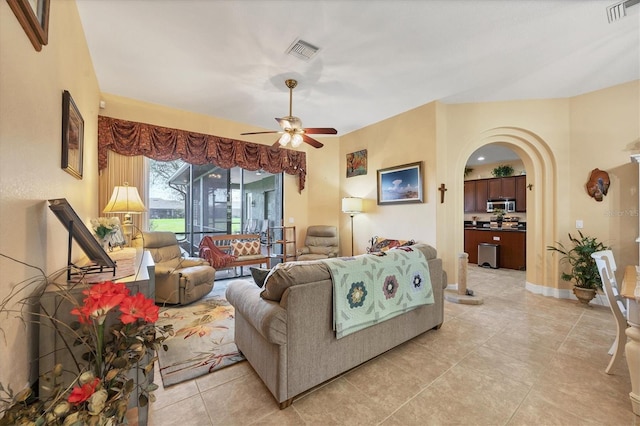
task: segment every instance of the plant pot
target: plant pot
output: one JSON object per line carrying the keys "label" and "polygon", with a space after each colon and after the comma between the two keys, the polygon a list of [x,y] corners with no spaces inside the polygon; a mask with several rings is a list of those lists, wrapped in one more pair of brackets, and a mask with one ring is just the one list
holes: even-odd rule
{"label": "plant pot", "polygon": [[590,301],[594,298],[596,294],[596,290],[594,289],[584,288],[578,287],[574,287],[573,290],[574,295],[577,297],[580,302],[586,305],[589,305]]}

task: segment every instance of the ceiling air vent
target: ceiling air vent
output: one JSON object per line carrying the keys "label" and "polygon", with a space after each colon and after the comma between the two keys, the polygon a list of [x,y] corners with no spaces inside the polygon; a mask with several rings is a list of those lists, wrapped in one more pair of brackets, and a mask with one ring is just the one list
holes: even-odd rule
{"label": "ceiling air vent", "polygon": [[319,48],[305,41],[299,39],[294,41],[291,46],[287,49],[286,53],[297,57],[303,60],[307,61],[314,57],[317,52],[318,52]]}
{"label": "ceiling air vent", "polygon": [[608,22],[611,23],[621,19],[626,16],[626,8],[630,7],[639,3],[640,0],[625,0],[612,5],[607,7],[607,12]]}

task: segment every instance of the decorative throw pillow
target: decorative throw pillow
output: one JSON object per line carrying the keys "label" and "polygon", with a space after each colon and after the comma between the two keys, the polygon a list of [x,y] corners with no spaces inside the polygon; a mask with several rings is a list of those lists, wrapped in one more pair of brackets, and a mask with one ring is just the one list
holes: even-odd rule
{"label": "decorative throw pillow", "polygon": [[238,241],[232,242],[233,255],[238,257],[239,256],[256,255],[260,254],[260,240],[254,240],[252,241]]}
{"label": "decorative throw pillow", "polygon": [[271,271],[270,269],[261,268],[255,267],[250,267],[250,271],[253,279],[257,286],[262,288],[268,275]]}
{"label": "decorative throw pillow", "polygon": [[367,249],[368,253],[384,252],[391,249],[396,247],[409,246],[415,244],[415,240],[401,240],[389,239],[378,237],[374,237],[371,241],[371,246]]}

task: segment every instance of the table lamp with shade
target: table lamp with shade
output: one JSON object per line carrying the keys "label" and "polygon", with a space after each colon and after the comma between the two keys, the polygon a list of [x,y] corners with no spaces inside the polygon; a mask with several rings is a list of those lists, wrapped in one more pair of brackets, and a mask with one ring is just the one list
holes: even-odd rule
{"label": "table lamp with shade", "polygon": [[103,213],[124,213],[123,230],[128,243],[130,244],[131,240],[131,228],[133,225],[131,214],[141,214],[147,210],[143,203],[136,187],[130,186],[125,181],[124,186],[115,186],[110,199],[103,211]]}
{"label": "table lamp with shade", "polygon": [[354,247],[353,218],[355,214],[363,213],[363,199],[358,197],[346,197],[342,199],[342,212],[345,213],[350,214],[351,224],[351,256],[355,255],[354,254]]}

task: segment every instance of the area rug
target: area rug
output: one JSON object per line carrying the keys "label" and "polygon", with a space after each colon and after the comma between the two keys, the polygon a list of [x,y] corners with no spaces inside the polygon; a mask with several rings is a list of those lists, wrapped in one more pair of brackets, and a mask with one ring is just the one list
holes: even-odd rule
{"label": "area rug", "polygon": [[169,350],[158,349],[157,353],[160,373],[165,387],[198,377],[215,371],[244,360],[234,342],[234,309],[223,296],[215,292],[198,301],[184,307],[162,308],[157,322],[158,326],[172,324],[175,335],[164,341]]}

